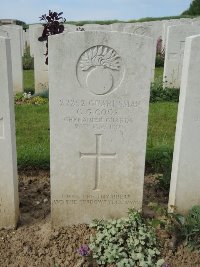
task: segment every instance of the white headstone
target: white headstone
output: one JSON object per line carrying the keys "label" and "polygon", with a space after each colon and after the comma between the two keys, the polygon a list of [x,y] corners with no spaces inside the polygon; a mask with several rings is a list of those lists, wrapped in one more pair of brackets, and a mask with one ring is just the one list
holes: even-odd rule
{"label": "white headstone", "polygon": [[143,26],[150,27],[152,30],[152,35],[155,40],[159,40],[162,36],[163,26],[163,21],[151,21],[147,22],[144,22],[140,24]]}
{"label": "white headstone", "polygon": [[[23,75],[22,56],[22,47],[21,32],[20,28],[12,26],[6,26],[0,26],[0,36],[3,31],[4,32],[7,32],[8,36],[11,40],[11,57],[12,61],[13,79],[13,89],[14,93],[21,92],[23,92]],[[5,34],[2,34],[4,36],[5,38]]]}
{"label": "white headstone", "polygon": [[111,29],[112,31],[116,31],[123,32],[126,25],[126,23],[115,23],[111,24]]}
{"label": "white headstone", "polygon": [[150,86],[152,58],[150,52],[153,48],[153,40],[147,37],[125,33],[96,31],[84,31],[57,35],[49,38],[49,72],[51,143],[51,186],[52,208],[52,221],[54,226],[78,223],[87,223],[96,218],[109,218],[125,216],[128,208],[134,207],[139,210],[142,206],[144,171]]}
{"label": "white headstone", "polygon": [[167,43],[165,53],[165,57],[164,70],[163,79],[164,87],[171,88],[180,88],[183,59],[184,50],[185,46],[185,41],[186,37],[200,33],[200,27],[192,25],[180,25],[176,26],[172,26],[168,27],[167,36]]}
{"label": "white headstone", "polygon": [[7,31],[1,27],[0,28],[0,37],[10,38],[9,37],[9,35]]}
{"label": "white headstone", "polygon": [[167,30],[169,26],[173,26],[185,24],[191,24],[192,22],[192,20],[190,19],[170,19],[172,20],[167,20],[163,21],[162,36],[162,45],[164,49],[166,48],[167,36]]}
{"label": "white headstone", "polygon": [[125,25],[124,32],[128,32],[130,33],[142,35],[146,36],[153,37],[152,34],[153,36],[152,32],[152,28],[148,26],[146,26],[139,24],[133,23],[130,25],[129,23],[126,27]]}
{"label": "white headstone", "polygon": [[35,26],[37,28],[41,26],[40,24],[31,24],[33,25],[29,25],[29,34],[30,48],[30,53],[31,57],[34,57],[34,53],[33,49],[35,40],[34,39],[34,30]]}
{"label": "white headstone", "polygon": [[171,180],[169,203],[169,211],[173,211],[173,205],[176,209],[176,212],[185,214],[193,205],[200,205],[200,144],[199,140],[200,134],[200,92],[199,88],[200,80],[200,35],[187,38],[186,40],[183,67],[178,115],[176,130],[174,153]]}
{"label": "white headstone", "polygon": [[23,30],[22,26],[18,25],[10,24],[8,25],[3,25],[3,27],[7,28],[11,28],[18,29],[20,33],[20,44],[21,54],[23,57],[24,53],[24,39]]}
{"label": "white headstone", "polygon": [[154,42],[152,54],[152,76],[151,80],[153,83],[154,79],[155,67],[156,56],[157,40],[154,36],[153,30],[152,27],[148,26],[138,25],[136,23],[132,23],[132,25],[128,25],[124,28],[124,32],[126,32],[141,35],[147,36],[153,38]]}
{"label": "white headstone", "polygon": [[64,24],[64,31],[66,32],[77,31],[75,30],[79,27],[78,26],[71,24]]}
{"label": "white headstone", "polygon": [[195,24],[199,25],[200,23],[200,16],[192,19],[192,23]]}
{"label": "white headstone", "polygon": [[19,212],[18,190],[17,173],[16,150],[15,125],[14,111],[13,94],[12,74],[11,55],[10,40],[4,37],[0,37],[0,58],[1,62],[0,67],[0,152],[1,150],[0,157],[0,228],[12,228],[16,226],[18,218]]}
{"label": "white headstone", "polygon": [[34,56],[34,73],[35,89],[35,93],[38,93],[44,91],[48,89],[48,65],[45,64],[46,56],[45,58],[46,50],[46,42],[39,41],[38,38],[42,36],[43,28],[44,30],[43,26],[32,27],[33,33],[32,31],[33,36],[31,42],[32,40],[32,53]]}
{"label": "white headstone", "polygon": [[98,30],[107,31],[111,31],[111,25],[107,25],[93,24],[86,24],[82,26],[85,30]]}

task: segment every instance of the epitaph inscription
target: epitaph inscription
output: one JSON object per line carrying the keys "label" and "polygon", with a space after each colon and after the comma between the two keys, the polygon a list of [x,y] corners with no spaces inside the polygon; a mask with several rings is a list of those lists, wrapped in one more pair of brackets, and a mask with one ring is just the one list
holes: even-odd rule
{"label": "epitaph inscription", "polygon": [[98,206],[103,206],[132,205],[138,205],[138,201],[134,201],[131,196],[130,194],[117,193],[109,194],[103,194],[100,193],[96,194],[86,194],[82,195],[72,194],[63,194],[61,199],[53,199],[51,203],[55,206],[70,205],[76,206],[77,205]]}
{"label": "epitaph inscription", "polygon": [[2,116],[0,116],[0,139],[4,139],[4,120]]}
{"label": "epitaph inscription", "polygon": [[101,159],[111,159],[115,158],[117,154],[115,153],[104,153],[100,150],[102,150],[101,145],[102,147],[102,135],[100,134],[96,134],[96,152],[94,153],[84,153],[80,152],[80,158],[94,158],[95,160],[95,178],[94,189],[92,190],[98,190],[99,182],[101,175]]}

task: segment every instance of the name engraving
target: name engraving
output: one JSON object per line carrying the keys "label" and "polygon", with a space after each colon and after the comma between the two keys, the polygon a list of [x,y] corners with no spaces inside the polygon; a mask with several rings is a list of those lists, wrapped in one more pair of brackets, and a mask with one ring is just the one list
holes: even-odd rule
{"label": "name engraving", "polygon": [[113,131],[122,130],[130,124],[134,123],[134,119],[138,110],[140,110],[142,103],[145,99],[137,100],[133,100],[129,99],[121,100],[120,99],[116,100],[111,99],[107,100],[91,99],[81,99],[69,98],[65,99],[59,99],[59,105],[64,115],[63,119],[66,124],[74,128],[78,129],[87,128],[91,130],[115,130]]}

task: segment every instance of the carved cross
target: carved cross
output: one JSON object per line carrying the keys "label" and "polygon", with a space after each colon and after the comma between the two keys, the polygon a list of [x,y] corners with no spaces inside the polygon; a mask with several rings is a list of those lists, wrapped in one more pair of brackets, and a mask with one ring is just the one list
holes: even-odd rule
{"label": "carved cross", "polygon": [[90,158],[94,158],[96,160],[95,169],[95,183],[93,191],[94,190],[98,190],[99,182],[101,174],[100,173],[101,168],[100,168],[101,163],[101,159],[111,159],[116,158],[117,153],[102,153],[101,150],[101,143],[102,135],[100,134],[96,134],[96,152],[94,153],[83,153],[79,152],[80,154],[80,158],[84,158],[85,157]]}

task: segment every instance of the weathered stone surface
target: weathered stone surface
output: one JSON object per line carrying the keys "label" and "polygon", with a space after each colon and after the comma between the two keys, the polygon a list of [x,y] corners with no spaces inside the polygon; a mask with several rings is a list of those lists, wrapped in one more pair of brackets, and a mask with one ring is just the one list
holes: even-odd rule
{"label": "weathered stone surface", "polygon": [[85,30],[94,30],[107,31],[111,31],[111,25],[107,25],[93,24],[86,24],[82,26]]}
{"label": "weathered stone surface", "polygon": [[194,20],[190,19],[173,19],[169,20],[164,20],[163,22],[162,37],[162,44],[164,49],[166,48],[167,34],[167,29],[169,26],[173,26],[185,24],[192,24],[192,21]]}
{"label": "weathered stone surface", "polygon": [[150,21],[148,22],[144,22],[140,24],[143,26],[150,27],[152,30],[152,35],[155,40],[157,40],[161,38],[162,37],[163,25],[163,21]]}
{"label": "weathered stone surface", "polygon": [[115,23],[111,24],[111,29],[112,31],[116,31],[123,32],[126,25],[126,23]]}
{"label": "weathered stone surface", "polygon": [[33,58],[34,56],[34,50],[33,52],[34,48],[34,42],[35,44],[34,35],[34,30],[35,26],[37,28],[42,26],[39,24],[31,24],[33,25],[29,25],[29,34],[30,48],[30,54]]}
{"label": "weathered stone surface", "polygon": [[6,228],[15,227],[17,223],[19,211],[17,175],[16,149],[15,126],[14,113],[13,92],[12,75],[11,56],[11,52],[10,41],[8,38],[0,37],[0,58],[1,62],[0,67],[0,152],[1,150],[0,157],[0,228]]}
{"label": "weathered stone surface", "polygon": [[49,38],[49,75],[50,97],[51,153],[51,178],[52,222],[54,226],[85,222],[87,223],[96,218],[112,218],[126,215],[127,209],[133,207],[139,210],[142,206],[143,186],[145,157],[148,113],[152,59],[152,55],[148,52],[153,50],[153,40],[147,37],[119,32],[85,31],[57,35]]}
{"label": "weathered stone surface", "polygon": [[24,39],[23,30],[22,26],[18,25],[8,24],[10,25],[3,25],[3,27],[7,28],[11,28],[18,29],[20,33],[20,43],[21,55],[23,58],[24,52]]}
{"label": "weathered stone surface", "polygon": [[77,28],[79,28],[75,25],[71,24],[64,24],[64,30],[65,32],[69,32],[76,31]]}
{"label": "weathered stone surface", "polygon": [[[5,38],[6,34],[5,33],[6,31],[8,36],[11,40],[11,57],[12,61],[13,77],[13,89],[14,93],[21,92],[23,91],[23,76],[22,57],[22,42],[21,29],[15,25],[10,26],[4,25],[5,26],[0,26],[0,36],[2,32],[2,34]],[[4,35],[3,33],[4,31]]]}
{"label": "weathered stone surface", "polygon": [[9,37],[9,35],[7,31],[1,27],[0,28],[0,37],[10,38]]}
{"label": "weathered stone surface", "polygon": [[200,132],[200,92],[199,88],[200,80],[200,35],[196,36],[193,36],[186,39],[181,86],[179,107],[178,114],[175,142],[170,190],[169,203],[169,211],[174,211],[172,206],[176,206],[176,212],[185,213],[194,205],[200,205],[200,144],[199,140]]}
{"label": "weathered stone surface", "polygon": [[156,55],[157,39],[155,38],[153,28],[150,26],[141,25],[141,24],[132,23],[131,25],[129,24],[124,28],[124,32],[126,32],[134,34],[142,35],[147,36],[153,38],[154,44],[153,43],[152,60],[152,75],[151,79],[152,83],[154,81],[155,67]]}
{"label": "weathered stone surface", "polygon": [[35,92],[38,93],[44,91],[48,89],[48,65],[45,64],[46,56],[45,58],[46,50],[46,42],[44,42],[38,41],[38,38],[42,36],[43,28],[43,26],[39,25],[41,26],[36,26],[32,27],[32,35],[31,39],[32,45],[31,52],[34,56],[34,70],[35,88]]}
{"label": "weathered stone surface", "polygon": [[139,24],[133,23],[131,25],[129,24],[124,27],[124,32],[128,32],[129,33],[142,35],[152,37],[153,39],[152,29],[151,27]]}
{"label": "weathered stone surface", "polygon": [[176,26],[172,26],[168,27],[167,36],[167,43],[165,53],[164,75],[163,76],[164,87],[173,88],[180,88],[181,81],[181,77],[183,61],[183,57],[185,45],[185,38],[200,33],[200,27],[192,25],[178,25]]}

